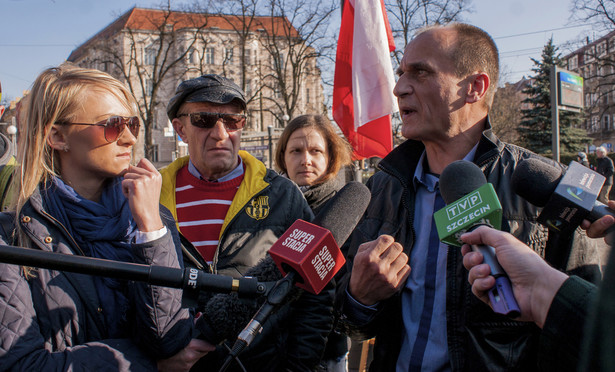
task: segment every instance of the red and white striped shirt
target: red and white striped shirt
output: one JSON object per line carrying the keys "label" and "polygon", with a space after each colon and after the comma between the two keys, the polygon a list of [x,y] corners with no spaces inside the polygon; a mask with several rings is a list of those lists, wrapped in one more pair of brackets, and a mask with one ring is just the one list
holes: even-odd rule
{"label": "red and white striped shirt", "polygon": [[211,182],[196,178],[189,171],[186,165],[176,174],[176,209],[181,233],[191,242],[208,263],[212,262],[219,242],[220,232],[226,215],[239,186],[243,179],[243,175],[224,182]]}

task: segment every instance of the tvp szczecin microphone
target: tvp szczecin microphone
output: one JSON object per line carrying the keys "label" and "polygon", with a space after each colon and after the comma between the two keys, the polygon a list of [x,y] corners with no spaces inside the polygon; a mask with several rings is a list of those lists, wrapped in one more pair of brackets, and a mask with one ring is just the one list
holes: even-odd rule
{"label": "tvp szczecin microphone", "polygon": [[[440,240],[445,243],[456,246],[460,246],[464,243],[459,239],[462,234],[481,225],[487,225],[500,230],[502,215],[502,207],[492,185],[488,183],[482,171],[472,162],[460,160],[449,164],[443,171],[439,179],[441,195],[447,205],[435,213],[434,217]],[[488,293],[493,310],[498,313],[512,317],[520,316],[520,310],[514,296],[509,278],[501,267],[496,257],[494,248],[486,245],[472,245],[472,250],[480,252],[491,270],[491,275],[495,277],[497,283]]]}
{"label": "tvp szczecin microphone", "polygon": [[[529,158],[518,164],[512,176],[512,188],[517,194],[531,203],[543,209],[538,217],[537,221],[555,232],[574,231],[585,218],[592,222],[607,214],[615,217],[615,212],[597,200],[598,195],[605,180],[604,176],[572,160],[563,176],[561,170],[540,160]],[[612,233],[615,229],[614,225],[605,232]]]}
{"label": "tvp szczecin microphone", "polygon": [[280,270],[285,275],[283,279],[279,280],[269,293],[267,299],[240,334],[221,370],[225,369],[230,363],[245,347],[249,345],[261,330],[263,324],[272,312],[276,310],[285,300],[295,285],[317,295],[344,264],[345,260],[338,246],[343,244],[351,234],[366,209],[371,197],[369,189],[359,182],[350,182],[341,189],[323,208],[311,223],[298,219],[274,244],[268,252]]}

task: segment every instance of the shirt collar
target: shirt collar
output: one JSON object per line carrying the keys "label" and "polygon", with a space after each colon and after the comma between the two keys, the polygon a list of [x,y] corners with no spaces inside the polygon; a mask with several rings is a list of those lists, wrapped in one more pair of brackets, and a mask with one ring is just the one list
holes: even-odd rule
{"label": "shirt collar", "polygon": [[[433,175],[435,174],[425,172],[424,165],[427,165],[426,153],[424,150],[420,157],[413,177],[413,181],[415,189],[419,186],[423,185],[422,186],[428,189],[429,192],[434,192],[438,184],[438,175]],[[462,160],[471,161],[473,160],[477,150],[478,146],[478,141],[471,150],[466,154]]]}
{"label": "shirt collar", "polygon": [[243,162],[240,156],[238,156],[238,166],[226,175],[216,180],[211,180],[205,179],[194,165],[190,159],[189,161],[188,170],[190,174],[197,178],[201,180],[212,182],[225,182],[236,178],[244,174]]}

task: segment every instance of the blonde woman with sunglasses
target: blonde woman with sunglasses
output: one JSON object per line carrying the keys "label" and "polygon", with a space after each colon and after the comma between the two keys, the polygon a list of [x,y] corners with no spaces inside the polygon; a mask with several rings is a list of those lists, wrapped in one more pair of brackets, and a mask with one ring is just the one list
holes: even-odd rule
{"label": "blonde woman with sunglasses", "polygon": [[[119,81],[100,71],[78,68],[65,64],[44,71],[35,81],[23,107],[17,158],[19,166],[13,178],[19,191],[14,201],[14,213],[0,213],[0,244],[12,244],[38,250],[145,264],[180,267],[181,249],[174,221],[167,210],[158,205],[161,177],[151,163],[143,158],[136,166],[131,165],[131,153],[139,132],[136,101]],[[0,370],[49,371],[71,370],[116,371],[144,371],[170,368],[168,361],[156,362],[174,355],[185,356],[185,347],[191,342],[192,322],[187,310],[181,310],[181,291],[115,279],[51,270],[0,264]]]}

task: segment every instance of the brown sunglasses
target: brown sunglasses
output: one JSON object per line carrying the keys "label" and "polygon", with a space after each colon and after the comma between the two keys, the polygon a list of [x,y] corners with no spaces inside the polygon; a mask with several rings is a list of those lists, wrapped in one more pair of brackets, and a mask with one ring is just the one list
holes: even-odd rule
{"label": "brown sunglasses", "polygon": [[140,123],[138,116],[128,117],[116,116],[112,116],[97,123],[83,123],[63,122],[55,123],[61,125],[78,125],[101,126],[104,128],[104,136],[106,141],[110,143],[116,141],[123,132],[127,125],[133,137],[137,138],[139,133]]}

